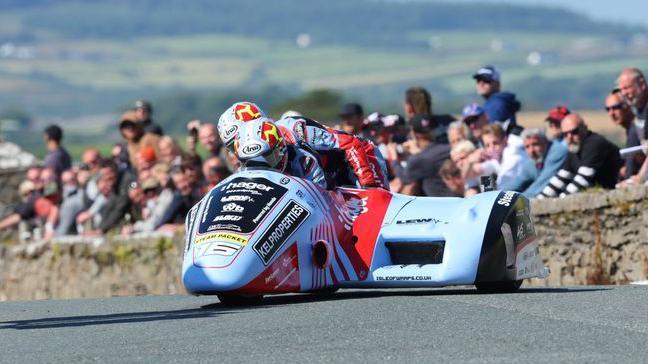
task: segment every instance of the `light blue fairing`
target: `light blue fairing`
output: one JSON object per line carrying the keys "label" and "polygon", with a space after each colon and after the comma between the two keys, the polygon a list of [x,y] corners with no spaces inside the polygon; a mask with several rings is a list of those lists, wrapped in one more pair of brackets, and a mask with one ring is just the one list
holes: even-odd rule
{"label": "light blue fairing", "polygon": [[[332,210],[338,206],[333,197],[317,189],[312,183],[268,171],[245,171],[229,177],[213,190],[192,210],[187,219],[188,244],[183,262],[183,283],[190,293],[213,294],[235,290],[247,285],[270,267],[274,260],[293,245],[297,244],[300,290],[305,291],[330,287],[333,281],[331,274],[336,274],[339,287],[427,287],[475,283],[479,265],[489,267],[488,260],[480,262],[485,231],[495,205],[500,210],[493,216],[504,216],[509,210],[509,203],[518,193],[509,192],[503,197],[503,192],[486,192],[467,199],[412,197],[394,193],[383,220],[367,278],[361,281],[354,273],[348,256],[341,254],[340,242],[328,235],[328,243],[337,247],[337,259],[332,259],[331,268],[318,270],[314,265],[312,254],[313,231],[318,231],[318,226],[339,224],[333,217]],[[208,209],[209,197],[237,184],[236,177],[248,181],[262,178],[274,184],[276,191],[286,190],[267,215],[256,224],[248,236],[249,241],[235,243],[209,233],[198,234],[198,228],[218,219],[209,215],[225,206]],[[279,213],[291,202],[299,204],[309,214],[287,240],[280,243],[277,251],[265,260],[252,248],[262,241],[261,235],[277,226]],[[444,246],[442,261],[434,264],[393,264],[386,242],[441,242]],[[503,259],[509,253],[513,259],[517,254],[523,259],[533,256],[533,261],[523,263],[532,268],[524,277],[541,276],[542,262],[537,254],[537,244],[533,240],[523,252],[515,251],[514,247],[501,252]],[[501,221],[488,229],[496,238],[501,236]],[[349,276],[349,282],[339,278],[341,266],[345,266]],[[528,208],[523,214],[528,215]]]}
{"label": "light blue fairing", "polygon": [[[493,203],[499,192],[487,192],[467,199],[453,198],[412,197],[396,194],[388,211],[377,242],[371,269],[373,273],[362,286],[382,286],[386,287],[405,286],[438,286],[458,284],[473,284],[476,276],[484,234]],[[407,265],[392,265],[389,252],[385,245],[386,242],[424,242],[426,241],[445,241],[443,260],[441,264]],[[352,281],[342,286],[357,286]],[[419,280],[406,280],[416,276]]]}

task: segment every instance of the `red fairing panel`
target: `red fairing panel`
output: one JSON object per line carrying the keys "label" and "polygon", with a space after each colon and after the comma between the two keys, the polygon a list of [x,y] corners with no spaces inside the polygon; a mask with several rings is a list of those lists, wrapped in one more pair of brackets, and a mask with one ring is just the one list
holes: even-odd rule
{"label": "red fairing panel", "polygon": [[298,253],[297,244],[295,242],[258,276],[252,281],[237,291],[240,293],[253,293],[257,294],[266,292],[271,293],[276,293],[299,292],[300,288]]}
{"label": "red fairing panel", "polygon": [[[368,190],[346,190],[344,194],[344,208],[337,208],[334,212],[338,238],[343,251],[349,259],[359,280],[366,279],[372,260],[378,235],[386,213],[392,198],[390,193],[382,189],[370,189]],[[341,204],[335,204],[336,208]],[[354,236],[357,240],[354,244]]]}

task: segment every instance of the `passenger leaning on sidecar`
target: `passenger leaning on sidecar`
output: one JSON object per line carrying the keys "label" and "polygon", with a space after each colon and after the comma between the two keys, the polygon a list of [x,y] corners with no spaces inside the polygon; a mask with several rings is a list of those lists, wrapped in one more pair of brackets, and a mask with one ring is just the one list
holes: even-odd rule
{"label": "passenger leaning on sidecar", "polygon": [[377,187],[389,190],[387,164],[378,148],[370,141],[348,133],[325,126],[315,120],[300,116],[283,118],[275,122],[283,130],[285,135],[291,134],[295,142],[304,143],[320,154],[323,164],[323,168],[338,185],[352,184],[362,188]]}
{"label": "passenger leaning on sidecar", "polygon": [[317,154],[301,143],[288,144],[279,128],[271,118],[262,117],[251,121],[244,122],[239,125],[237,133],[233,143],[233,149],[241,164],[241,168],[271,168],[290,175],[307,179],[325,189],[331,187],[327,182],[325,174],[320,165]]}

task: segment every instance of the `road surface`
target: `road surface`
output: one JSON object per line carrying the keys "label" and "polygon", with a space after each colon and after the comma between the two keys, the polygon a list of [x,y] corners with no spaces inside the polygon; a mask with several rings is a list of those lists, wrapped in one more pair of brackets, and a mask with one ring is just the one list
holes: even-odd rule
{"label": "road surface", "polygon": [[300,295],[266,297],[263,305],[245,308],[225,308],[214,297],[170,296],[126,297],[103,299],[61,300],[0,303],[0,362],[7,362],[217,362],[221,363],[250,362],[349,362],[358,363],[412,360],[431,362],[519,363],[524,362],[648,362],[648,286],[623,286],[615,287],[528,288],[514,294],[484,295],[471,289],[343,290],[328,296]]}

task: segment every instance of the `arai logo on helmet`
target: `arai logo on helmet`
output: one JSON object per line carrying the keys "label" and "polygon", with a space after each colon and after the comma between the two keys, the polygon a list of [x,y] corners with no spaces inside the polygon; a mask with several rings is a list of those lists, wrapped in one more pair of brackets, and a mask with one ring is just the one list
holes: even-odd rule
{"label": "arai logo on helmet", "polygon": [[259,143],[250,143],[248,144],[247,144],[241,148],[241,154],[245,156],[246,155],[253,155],[257,153],[262,150],[262,145]]}
{"label": "arai logo on helmet", "polygon": [[236,132],[238,128],[236,124],[234,124],[229,128],[225,130],[225,136],[229,138],[232,135]]}
{"label": "arai logo on helmet", "polygon": [[515,195],[515,192],[511,191],[507,191],[497,202],[497,204],[505,206],[509,206],[512,200]]}

